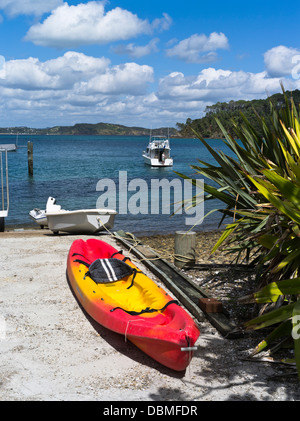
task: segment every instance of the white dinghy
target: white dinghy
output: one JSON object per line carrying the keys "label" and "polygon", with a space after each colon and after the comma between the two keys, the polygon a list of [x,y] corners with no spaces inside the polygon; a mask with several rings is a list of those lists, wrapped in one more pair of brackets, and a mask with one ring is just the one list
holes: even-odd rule
{"label": "white dinghy", "polygon": [[[114,218],[117,213],[115,210],[103,208],[104,209],[81,209],[72,211],[61,209],[61,206],[56,204],[55,198],[49,196],[47,203],[45,212],[46,222],[50,230],[57,234],[59,231],[63,232],[72,233],[93,234],[107,229],[111,229],[114,225]],[[37,224],[40,219],[36,218]]]}

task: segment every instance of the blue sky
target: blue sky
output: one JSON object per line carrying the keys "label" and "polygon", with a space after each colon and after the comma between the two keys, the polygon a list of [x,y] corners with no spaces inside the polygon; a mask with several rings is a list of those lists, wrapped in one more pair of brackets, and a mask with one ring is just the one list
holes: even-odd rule
{"label": "blue sky", "polygon": [[153,128],[164,126],[175,127],[177,122],[185,122],[187,118],[199,118],[204,115],[206,106],[222,101],[263,98],[280,91],[280,80],[287,89],[300,89],[300,32],[299,28],[300,2],[285,5],[282,1],[242,1],[160,0],[143,1],[134,0],[88,1],[38,0],[0,0],[0,31],[1,35],[0,64],[0,127],[14,126],[45,127],[57,125],[70,125],[83,122],[91,123],[104,122]]}

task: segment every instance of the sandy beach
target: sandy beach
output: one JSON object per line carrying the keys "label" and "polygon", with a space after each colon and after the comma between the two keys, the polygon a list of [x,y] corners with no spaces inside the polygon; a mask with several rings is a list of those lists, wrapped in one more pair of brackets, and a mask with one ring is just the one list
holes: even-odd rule
{"label": "sandy beach", "polygon": [[[219,401],[260,400],[273,401],[300,400],[299,384],[290,367],[260,362],[247,361],[249,347],[256,345],[255,338],[225,339],[205,319],[199,324],[201,333],[197,343],[198,348],[186,372],[177,373],[158,364],[122,337],[101,327],[87,316],[74,298],[66,279],[66,262],[68,251],[72,243],[78,236],[72,235],[54,235],[46,230],[23,230],[1,233],[0,274],[0,401],[7,401],[137,401]],[[109,235],[98,235],[101,239],[120,249],[115,239]],[[140,263],[136,264],[151,277],[156,278]],[[160,245],[157,238],[154,244]],[[89,236],[79,236],[84,239]]]}

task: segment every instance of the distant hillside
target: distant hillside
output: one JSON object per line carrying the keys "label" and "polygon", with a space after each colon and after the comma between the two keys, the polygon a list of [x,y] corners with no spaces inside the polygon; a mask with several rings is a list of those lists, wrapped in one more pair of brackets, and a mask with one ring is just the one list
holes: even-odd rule
{"label": "distant hillside", "polygon": [[[284,95],[279,93],[273,95],[266,99],[247,101],[242,100],[219,103],[219,102],[214,105],[206,107],[205,113],[206,113],[205,117],[193,120],[187,119],[186,124],[177,123],[177,127],[181,136],[184,137],[195,137],[191,129],[192,128],[204,138],[221,138],[224,136],[215,120],[216,116],[219,119],[227,131],[234,136],[231,120],[233,117],[238,124],[242,124],[241,112],[245,115],[254,128],[259,131],[259,127],[257,121],[256,112],[262,117],[268,120],[270,116],[270,100],[276,108],[282,108],[284,105]],[[297,108],[299,108],[300,100],[300,90],[296,90],[292,92],[286,92],[289,99],[292,96]]]}
{"label": "distant hillside", "polygon": [[[123,125],[104,123],[90,124],[84,123],[80,123],[73,126],[58,126],[42,130],[41,134],[48,134],[71,135],[108,135],[131,136],[149,136],[150,129],[139,127],[128,127]],[[157,134],[159,133],[167,135],[168,133],[168,128],[159,128],[152,131],[153,134]],[[173,135],[177,133],[177,130],[173,128],[174,129],[169,129],[169,133]]]}
{"label": "distant hillside", "polygon": [[[0,128],[0,134],[15,134],[40,135],[108,135],[131,136],[149,136],[150,132],[150,129],[139,127],[127,127],[122,125],[105,123],[90,124],[84,123],[80,123],[73,126],[56,126],[49,128],[40,129],[24,127],[18,127]],[[158,135],[166,135],[169,133],[171,137],[178,135],[177,129],[172,128],[168,129],[166,126],[165,128],[153,129],[151,134]]]}

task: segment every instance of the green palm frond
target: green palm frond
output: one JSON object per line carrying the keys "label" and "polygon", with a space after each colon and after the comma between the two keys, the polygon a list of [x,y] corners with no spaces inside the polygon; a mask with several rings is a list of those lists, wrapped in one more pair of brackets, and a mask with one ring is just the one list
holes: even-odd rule
{"label": "green palm frond", "polygon": [[[236,136],[235,138],[226,131],[219,120],[216,120],[224,136],[223,142],[233,154],[232,156],[214,150],[208,141],[195,132],[202,143],[214,159],[215,165],[199,160],[199,165],[193,165],[193,169],[210,181],[204,185],[204,201],[217,199],[224,205],[217,210],[221,213],[221,221],[227,216],[232,216],[232,222],[228,223],[212,251],[226,245],[226,253],[235,253],[238,261],[243,255],[257,264],[257,272],[262,288],[253,294],[252,299],[259,304],[266,303],[275,303],[279,307],[246,323],[247,329],[258,329],[275,326],[274,330],[258,346],[255,352],[259,352],[282,335],[291,335],[295,328],[296,316],[300,316],[300,242],[300,126],[299,115],[293,102],[289,100],[282,87],[286,105],[280,109],[270,102],[270,119],[265,119],[255,113],[260,130],[256,130],[241,112],[242,124],[238,124],[232,119],[232,126]],[[295,358],[298,370],[300,374],[300,339],[294,339]],[[187,178],[182,173],[178,175]]]}

